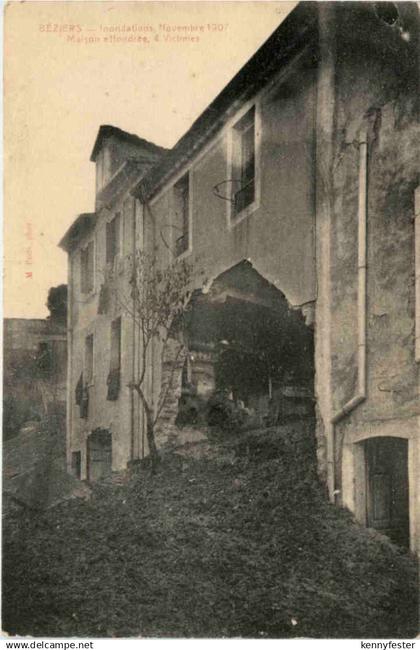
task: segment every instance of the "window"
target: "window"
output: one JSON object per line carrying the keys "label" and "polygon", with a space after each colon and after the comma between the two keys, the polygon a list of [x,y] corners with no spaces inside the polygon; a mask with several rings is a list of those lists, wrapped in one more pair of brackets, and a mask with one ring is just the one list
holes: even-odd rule
{"label": "window", "polygon": [[128,257],[132,255],[133,251],[134,241],[134,216],[135,206],[134,199],[126,199],[123,206],[123,251],[124,257]]}
{"label": "window", "polygon": [[84,294],[90,293],[93,289],[94,285],[94,243],[92,240],[85,248],[81,250],[81,292]]}
{"label": "window", "polygon": [[93,378],[93,371],[94,349],[94,341],[93,334],[89,334],[85,339],[85,358],[84,381],[86,385],[92,384]]}
{"label": "window", "polygon": [[89,393],[84,381],[83,371],[81,373],[75,388],[75,402],[79,407],[79,416],[84,419],[88,418],[89,397]]}
{"label": "window", "polygon": [[121,316],[111,322],[111,348],[110,369],[120,369],[121,361]]}
{"label": "window", "polygon": [[38,346],[38,352],[36,360],[36,364],[38,369],[43,373],[47,374],[51,372],[53,368],[52,350],[48,342],[40,342]]}
{"label": "window", "polygon": [[80,480],[81,476],[81,451],[74,451],[76,452],[72,452],[71,461],[71,469],[72,473],[76,478]]}
{"label": "window", "polygon": [[111,175],[111,153],[108,147],[103,147],[99,153],[96,159],[96,189],[97,195],[107,183]]}
{"label": "window", "polygon": [[233,209],[233,215],[236,216],[243,210],[254,202],[255,198],[255,107],[252,107],[236,124],[233,129],[232,148]]}
{"label": "window", "polygon": [[114,259],[119,255],[120,251],[120,213],[117,213],[113,219],[106,224],[106,263],[113,263]]}
{"label": "window", "polygon": [[144,215],[144,210],[142,205],[140,201],[136,199],[134,207],[135,233],[136,238],[135,239],[136,250],[145,250],[146,229],[146,225]]}
{"label": "window", "polygon": [[190,244],[189,237],[189,205],[190,201],[189,192],[189,175],[187,172],[174,186],[174,220],[173,224],[174,228],[174,234],[175,244],[174,248],[175,256],[177,257],[188,250]]}
{"label": "window", "polygon": [[96,159],[96,192],[99,193],[99,192],[102,188],[104,183],[103,181],[104,175],[104,160],[103,149],[98,155]]}
{"label": "window", "polygon": [[118,398],[120,387],[121,359],[121,317],[120,317],[111,322],[111,335],[110,358],[110,369],[107,381],[108,390],[107,395],[107,400],[115,400]]}

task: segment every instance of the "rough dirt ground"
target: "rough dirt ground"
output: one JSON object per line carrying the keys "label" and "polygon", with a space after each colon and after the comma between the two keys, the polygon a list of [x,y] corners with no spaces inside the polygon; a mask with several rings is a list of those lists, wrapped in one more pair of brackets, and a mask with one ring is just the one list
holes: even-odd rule
{"label": "rough dirt ground", "polygon": [[289,432],[287,436],[274,430],[250,434],[217,444],[203,444],[166,455],[155,477],[143,465],[94,488],[90,500],[74,499],[42,513],[12,513],[5,521],[3,536],[3,628],[11,634],[56,636],[263,637],[413,637],[416,632],[416,574],[414,561],[385,538],[354,523],[349,513],[329,504],[316,478],[313,443]]}

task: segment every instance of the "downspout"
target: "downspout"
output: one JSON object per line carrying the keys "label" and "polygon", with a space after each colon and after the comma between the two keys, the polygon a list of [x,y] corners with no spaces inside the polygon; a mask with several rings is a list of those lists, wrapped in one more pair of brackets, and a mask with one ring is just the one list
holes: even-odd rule
{"label": "downspout", "polygon": [[[358,369],[356,394],[340,409],[333,415],[331,423],[332,427],[333,457],[335,461],[335,425],[339,422],[365,400],[367,396],[367,384],[366,380],[367,360],[366,338],[367,322],[367,184],[368,162],[368,144],[367,129],[361,133],[359,140],[359,156],[358,219],[358,294],[357,305],[358,339],[357,370]],[[334,497],[336,492],[336,483],[334,478]]]}
{"label": "downspout", "polygon": [[[146,229],[145,218],[146,212],[145,205],[139,199],[139,204],[141,207],[141,226],[142,230],[141,234],[141,238],[143,250],[146,250]],[[141,458],[144,459],[145,455],[145,425],[144,410],[143,408],[142,422],[141,445]],[[139,345],[140,349],[141,332],[140,334],[140,328],[138,329]],[[140,358],[138,361],[138,376],[140,376]],[[144,355],[143,347],[140,352]],[[147,361],[145,358],[145,362]]]}
{"label": "downspout", "polygon": [[[414,216],[415,220],[414,227],[415,265],[415,362],[420,363],[420,185],[415,189],[414,198]],[[411,545],[418,555],[418,571],[420,576],[420,523],[414,513],[416,507],[414,504],[413,513],[413,517],[409,516],[412,523],[412,529],[410,532]],[[413,503],[419,502],[420,498],[420,487],[418,481],[414,480],[413,493]],[[411,454],[413,458],[413,466],[420,464],[420,441],[417,441],[417,461],[415,460],[416,456],[415,448]],[[418,370],[418,394],[420,396],[420,373]],[[420,417],[417,417],[418,429],[420,431]],[[420,621],[420,601],[419,603],[419,623]],[[410,444],[416,445],[415,439]]]}
{"label": "downspout", "polygon": [[[156,410],[155,401],[157,402],[155,391],[155,379],[156,375],[155,370],[155,345],[156,347],[155,339],[152,339],[152,345],[150,346],[151,364],[150,363],[151,371],[151,405],[153,416],[154,418],[156,414]],[[156,219],[151,218],[152,226],[152,232],[153,260],[155,260],[156,252]],[[147,208],[149,212],[149,216],[152,217],[149,203],[147,198],[144,207],[145,213]],[[150,455],[150,449],[148,449],[149,453]]]}
{"label": "downspout", "polygon": [[68,255],[67,282],[68,291],[67,300],[67,375],[66,398],[66,452],[67,472],[70,468],[70,454],[71,444],[72,422],[72,370],[73,348],[72,310],[72,297],[73,293],[72,280],[72,259],[70,253]]}
{"label": "downspout", "polygon": [[415,358],[416,362],[420,362],[420,186],[418,186],[415,191],[415,268]]}
{"label": "downspout", "polygon": [[[130,460],[133,461],[135,454],[135,420],[134,391],[133,386],[136,380],[136,320],[135,316],[136,312],[136,292],[133,290],[132,323],[132,375],[130,393],[130,417],[131,421],[130,424]],[[136,244],[136,199],[133,197],[132,230],[132,255],[133,265],[135,264]]]}
{"label": "downspout", "polygon": [[331,237],[333,204],[332,195],[334,126],[335,120],[335,81],[336,41],[335,8],[334,3],[325,3],[321,2],[317,4],[318,14],[319,42],[319,59],[316,90],[316,162],[315,193],[316,259],[317,293],[315,319],[316,392],[319,415],[317,425],[319,438],[325,441],[325,451],[320,445],[319,452],[323,455],[318,459],[325,472],[329,496],[332,500],[335,485],[334,472],[333,427],[332,423],[331,350]]}
{"label": "downspout", "polygon": [[[146,198],[144,198],[142,190],[139,185],[137,189],[133,194],[141,209],[141,237],[143,249],[145,252],[147,247],[146,237],[147,233],[146,222],[146,218],[147,212],[152,217],[150,206]],[[147,354],[151,360],[150,364],[146,358],[142,361],[147,364],[145,379],[146,385],[145,387],[146,391],[150,389],[153,400],[154,373],[153,372],[154,368],[153,357],[153,345],[150,351],[150,345]],[[142,408],[141,429],[141,458],[144,459],[145,455],[145,433],[144,408]],[[144,356],[144,351],[141,342],[140,326],[138,326],[138,350],[137,379],[140,375],[140,354]],[[155,238],[155,226],[154,219],[151,218],[153,231],[152,242],[154,252]],[[150,367],[151,372],[147,371]],[[139,421],[140,424],[140,416]]]}

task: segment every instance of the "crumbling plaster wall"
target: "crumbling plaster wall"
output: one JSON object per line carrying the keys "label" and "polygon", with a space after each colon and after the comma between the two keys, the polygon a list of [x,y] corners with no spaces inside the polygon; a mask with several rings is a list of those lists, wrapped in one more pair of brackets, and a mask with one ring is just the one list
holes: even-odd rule
{"label": "crumbling plaster wall", "polygon": [[161,357],[159,352],[159,356],[156,360],[160,366],[157,378],[160,386],[160,391],[157,403],[157,409],[162,399],[162,407],[157,421],[155,434],[158,447],[162,447],[170,445],[182,443],[182,433],[175,424],[178,413],[178,404],[181,396],[182,380],[182,371],[187,354],[187,350],[181,341],[174,339],[169,339]]}
{"label": "crumbling plaster wall", "polygon": [[[418,61],[419,15],[416,3],[319,3],[320,49],[317,98],[317,240],[316,370],[318,458],[320,474],[328,483],[329,497],[350,508],[361,523],[366,523],[367,491],[363,440],[378,436],[394,436],[408,439],[408,476],[411,549],[420,551],[419,446],[419,369],[415,359],[414,195],[418,182],[419,127],[418,122]],[[358,220],[363,231],[363,209],[359,211],[358,198],[364,203],[362,177],[366,179],[367,262],[366,266],[367,292],[366,319],[361,319],[364,290],[358,291],[358,279],[363,287],[363,271],[358,272]],[[366,342],[366,383],[358,370],[363,366],[364,348],[359,343]],[[381,20],[382,9],[387,16],[399,14],[397,21]],[[367,168],[365,176],[363,166],[365,147],[363,141],[367,143]],[[366,341],[363,334],[363,325],[366,320]]]}
{"label": "crumbling plaster wall", "polygon": [[357,373],[357,242],[358,140],[361,129],[368,128],[367,279],[368,304],[367,313],[368,398],[351,417],[364,420],[414,416],[420,412],[417,400],[417,367],[414,357],[414,191],[418,183],[418,153],[420,138],[418,119],[418,87],[415,81],[418,70],[412,44],[405,41],[387,25],[373,23],[362,28],[357,24],[360,35],[375,41],[372,31],[376,29],[376,39],[383,38],[383,48],[373,47],[367,51],[367,46],[357,48],[354,35],[351,43],[340,38],[351,30],[342,10],[338,38],[341,45],[338,51],[336,79],[336,133],[334,165],[332,252],[332,348],[333,406],[334,412],[355,394]]}
{"label": "crumbling plaster wall", "polygon": [[373,436],[399,436],[408,438],[411,539],[412,548],[418,547],[420,514],[418,510],[418,462],[416,454],[419,439],[418,418],[420,413],[419,392],[419,365],[415,360],[414,192],[418,184],[418,155],[420,140],[418,117],[418,60],[415,47],[418,40],[418,9],[400,5],[401,24],[390,26],[379,20],[371,6],[362,14],[360,9],[348,14],[344,8],[338,13],[333,171],[331,253],[331,360],[332,412],[337,413],[357,392],[358,361],[357,318],[357,227],[359,178],[359,142],[361,134],[366,130],[368,145],[367,187],[367,232],[366,399],[336,425],[334,431],[335,486],[339,500],[350,506],[363,522],[364,473],[360,459],[361,447],[355,443]]}

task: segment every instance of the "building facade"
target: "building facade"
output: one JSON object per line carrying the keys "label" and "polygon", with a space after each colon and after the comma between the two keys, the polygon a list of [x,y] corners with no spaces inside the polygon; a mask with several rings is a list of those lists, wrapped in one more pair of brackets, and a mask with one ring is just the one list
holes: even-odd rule
{"label": "building facade", "polygon": [[[192,423],[197,425],[198,405],[223,389],[257,426],[299,421],[316,431],[320,475],[328,486],[331,498],[353,510],[360,522],[378,529],[400,544],[420,550],[419,270],[418,109],[418,11],[414,3],[300,3],[169,152],[112,127],[101,127],[92,155],[97,171],[96,212],[79,216],[60,243],[69,255],[68,465],[79,477],[93,479],[147,455],[143,407],[132,386],[138,379],[141,339],[131,306],[130,273],[137,250],[152,253],[161,269],[182,259],[190,265],[195,299],[185,361],[179,368],[169,410],[164,411],[156,436],[161,446],[184,438],[175,421],[183,398]],[[147,362],[146,390],[156,405],[165,374],[157,343]]]}

